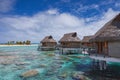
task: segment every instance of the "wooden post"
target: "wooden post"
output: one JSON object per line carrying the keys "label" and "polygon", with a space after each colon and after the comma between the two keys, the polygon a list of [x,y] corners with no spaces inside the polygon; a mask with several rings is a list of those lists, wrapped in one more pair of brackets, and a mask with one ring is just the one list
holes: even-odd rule
{"label": "wooden post", "polygon": [[104,44],[105,50],[105,54],[108,54],[108,43],[109,42],[105,41],[105,46]]}
{"label": "wooden post", "polygon": [[107,42],[105,40],[105,49],[107,46]]}
{"label": "wooden post", "polygon": [[102,43],[98,42],[98,53],[101,53],[101,44]]}
{"label": "wooden post", "polygon": [[62,55],[63,53],[63,47],[62,49]]}

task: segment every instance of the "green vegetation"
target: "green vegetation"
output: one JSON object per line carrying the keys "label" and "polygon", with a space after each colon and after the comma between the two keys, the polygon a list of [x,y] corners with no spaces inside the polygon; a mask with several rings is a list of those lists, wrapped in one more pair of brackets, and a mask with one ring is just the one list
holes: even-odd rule
{"label": "green vegetation", "polygon": [[30,45],[31,43],[32,42],[28,40],[24,43],[27,45]]}
{"label": "green vegetation", "polygon": [[8,41],[7,44],[10,45],[30,45],[31,43],[31,41],[29,40],[25,40],[27,41],[15,41],[17,42],[13,41]]}

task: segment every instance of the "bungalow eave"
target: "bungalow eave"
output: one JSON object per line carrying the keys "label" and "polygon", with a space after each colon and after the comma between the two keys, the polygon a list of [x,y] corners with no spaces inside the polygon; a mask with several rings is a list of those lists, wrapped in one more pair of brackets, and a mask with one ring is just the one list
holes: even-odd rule
{"label": "bungalow eave", "polygon": [[103,42],[108,41],[109,42],[116,41],[120,41],[120,36],[118,37],[97,37],[90,40],[90,42]]}

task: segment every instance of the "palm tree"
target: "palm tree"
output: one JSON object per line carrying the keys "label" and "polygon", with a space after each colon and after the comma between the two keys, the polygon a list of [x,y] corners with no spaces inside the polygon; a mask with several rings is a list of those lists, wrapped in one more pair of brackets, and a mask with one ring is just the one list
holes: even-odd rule
{"label": "palm tree", "polygon": [[31,41],[27,40],[26,43],[26,45],[30,45],[31,43]]}

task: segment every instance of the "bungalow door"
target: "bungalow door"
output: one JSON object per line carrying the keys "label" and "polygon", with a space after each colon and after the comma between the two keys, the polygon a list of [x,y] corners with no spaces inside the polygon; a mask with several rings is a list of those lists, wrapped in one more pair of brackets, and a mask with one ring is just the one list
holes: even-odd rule
{"label": "bungalow door", "polygon": [[99,42],[98,43],[97,42],[98,48],[97,52],[100,54],[104,54],[107,55],[108,53],[108,42]]}
{"label": "bungalow door", "polygon": [[103,46],[102,42],[98,42],[97,45],[97,52],[100,54],[102,54],[103,50]]}
{"label": "bungalow door", "polygon": [[107,55],[108,55],[108,42],[106,41],[104,42],[103,42],[104,54]]}

